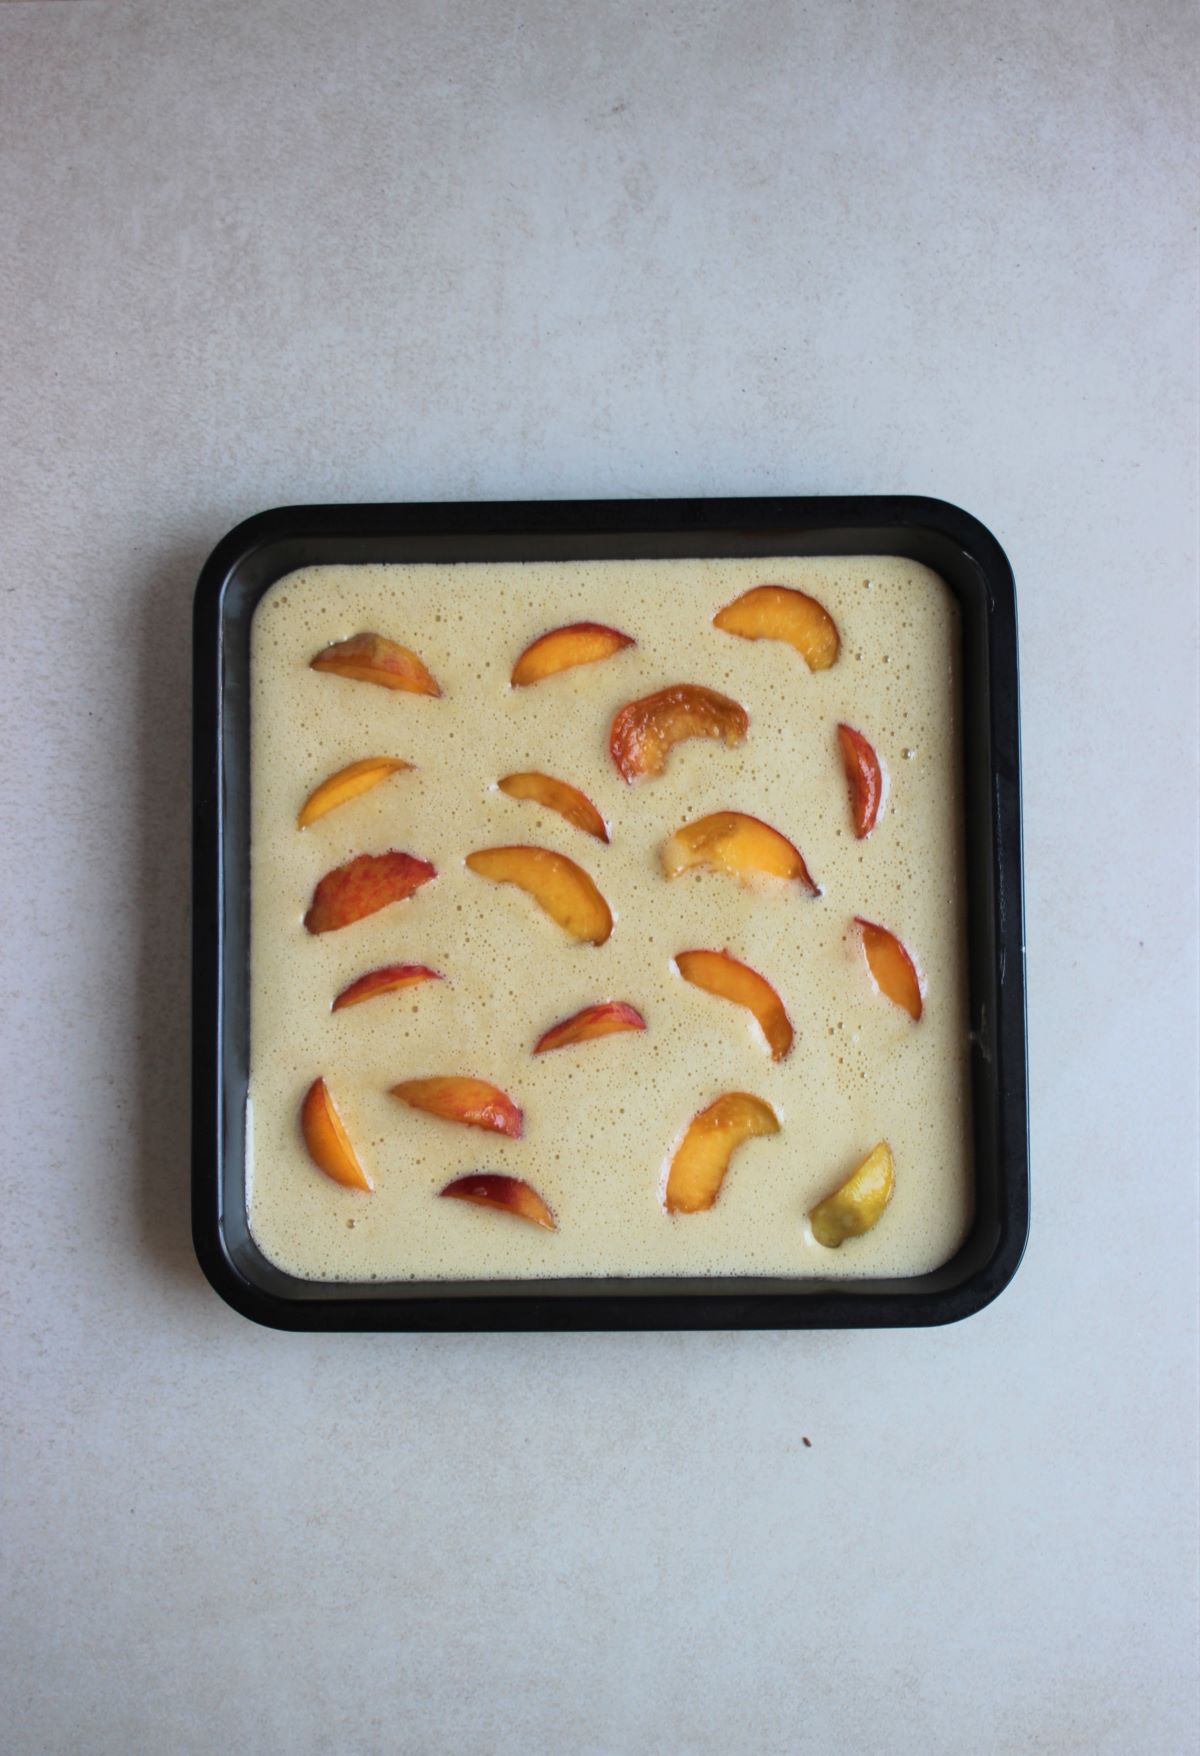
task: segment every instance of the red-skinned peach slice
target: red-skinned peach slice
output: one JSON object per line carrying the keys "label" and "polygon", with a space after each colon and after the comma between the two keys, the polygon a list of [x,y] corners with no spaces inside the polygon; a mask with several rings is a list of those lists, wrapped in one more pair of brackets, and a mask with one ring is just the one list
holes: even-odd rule
{"label": "red-skinned peach slice", "polygon": [[612,931],[612,911],[589,875],[568,857],[538,846],[516,845],[477,850],[466,856],[466,863],[472,871],[495,882],[512,884],[525,891],[558,925],[575,938],[597,945],[604,944]]}
{"label": "red-skinned peach slice", "polygon": [[439,972],[429,967],[415,964],[392,964],[379,967],[367,972],[352,982],[335,997],[330,1010],[335,1011],[360,1004],[374,997],[402,990],[421,983],[443,979]]}
{"label": "red-skinned peach slice", "polygon": [[610,731],[609,750],[616,767],[627,783],[662,773],[673,745],[687,738],[720,738],[729,747],[743,741],[749,724],[749,715],[739,703],[705,686],[694,684],[676,684],[625,704],[614,717]]}
{"label": "red-skinned peach slice", "polygon": [[323,1078],[318,1077],[309,1088],[302,1103],[300,1117],[301,1130],[308,1153],[316,1166],[327,1176],[343,1186],[372,1193],[374,1185],[360,1164]]}
{"label": "red-skinned peach slice", "polygon": [[722,609],[713,619],[714,626],[745,639],[777,639],[790,644],[814,671],[830,668],[839,655],[840,637],[832,617],[817,600],[793,588],[779,585],[761,585],[748,591]]}
{"label": "red-skinned peach slice", "polygon": [[879,991],[911,1016],[914,1021],[919,1021],[923,1011],[923,998],[920,980],[911,956],[897,936],[887,929],[860,917],[855,917],[855,923],[859,927],[868,968]]}
{"label": "red-skinned peach slice", "polygon": [[683,979],[707,992],[747,1008],[756,1019],[767,1042],[773,1060],[781,1060],[789,1051],[793,1042],[793,1029],[778,993],[763,976],[725,951],[697,949],[677,953],[674,961]]}
{"label": "red-skinned peach slice", "polygon": [[644,1018],[636,1008],[626,1002],[608,1001],[591,1005],[550,1027],[535,1043],[532,1053],[538,1054],[622,1032],[641,1031],[646,1028]]}
{"label": "red-skinned peach slice", "polygon": [[538,772],[519,772],[502,777],[497,784],[500,791],[517,800],[531,801],[557,813],[573,825],[605,843],[609,841],[607,825],[596,807],[584,793],[568,783]]}
{"label": "red-skinned peach slice", "polygon": [[489,1207],[521,1218],[552,1231],[558,1229],[553,1213],[541,1196],[525,1180],[498,1173],[482,1172],[467,1175],[454,1180],[440,1191],[440,1196]]}
{"label": "red-skinned peach slice", "polygon": [[298,828],[306,828],[336,807],[364,793],[394,773],[412,768],[411,764],[398,758],[370,757],[350,764],[325,779],[311,793],[298,815]]}
{"label": "red-skinned peach slice", "polygon": [[758,1097],[744,1092],[725,1093],[693,1118],[670,1163],[664,1199],[668,1213],[693,1213],[710,1209],[718,1197],[733,1151],[747,1139],[779,1133],[780,1125],[772,1108]]}
{"label": "red-skinned peach slice", "polygon": [[312,658],[309,665],[315,670],[400,691],[440,698],[443,691],[420,658],[409,649],[376,633],[364,632],[328,646]]}
{"label": "red-skinned peach slice", "polygon": [[523,1125],[522,1111],[505,1092],[488,1082],[466,1076],[434,1076],[403,1081],[389,1088],[392,1095],[411,1107],[439,1118],[503,1134],[515,1139],[521,1136]]}
{"label": "red-skinned peach slice", "polygon": [[694,867],[705,866],[745,879],[760,875],[799,882],[813,895],[820,894],[798,849],[778,831],[757,818],[735,811],[720,811],[683,825],[663,844],[662,867],[666,878],[673,878]]}
{"label": "red-skinned peach slice", "polygon": [[559,627],[542,634],[524,650],[515,663],[511,676],[512,686],[527,686],[569,668],[602,660],[635,643],[633,638],[616,629],[592,622],[580,622]]}
{"label": "red-skinned peach slice", "polygon": [[379,855],[362,854],[325,874],[317,884],[305,920],[306,929],[313,934],[340,929],[368,916],[393,903],[407,898],[436,875],[435,868],[428,862],[404,852],[393,850]]}
{"label": "red-skinned peach slice", "polygon": [[883,797],[883,771],[875,749],[862,734],[844,723],[838,723],[837,732],[845,772],[850,791],[850,800],[856,838],[862,839],[869,835],[878,820]]}

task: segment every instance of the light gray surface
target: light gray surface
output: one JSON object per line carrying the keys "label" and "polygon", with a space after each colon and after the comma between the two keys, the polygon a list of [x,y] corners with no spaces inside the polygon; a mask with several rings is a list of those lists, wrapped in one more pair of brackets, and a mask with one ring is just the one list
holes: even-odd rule
{"label": "light gray surface", "polygon": [[[1195,1091],[1194,10],[1185,4],[845,5],[178,3],[0,4],[4,371],[3,1156],[5,1193],[5,1751],[560,1756],[1190,1752],[1195,1750]],[[302,500],[767,492],[933,492],[976,511],[1009,548],[1021,599],[1035,1225],[1026,1265],[998,1305],[952,1331],[900,1334],[289,1339],[223,1309],[193,1265],[186,1222],[189,593],[206,550],[228,525],[262,506]]]}

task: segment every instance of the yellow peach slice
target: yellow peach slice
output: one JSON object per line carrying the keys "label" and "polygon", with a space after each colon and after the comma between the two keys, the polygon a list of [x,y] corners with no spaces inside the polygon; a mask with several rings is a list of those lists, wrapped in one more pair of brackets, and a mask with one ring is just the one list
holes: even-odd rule
{"label": "yellow peach slice", "polygon": [[499,1173],[482,1172],[467,1175],[454,1180],[439,1192],[440,1196],[484,1206],[524,1219],[551,1231],[558,1230],[553,1213],[541,1196],[524,1180]]}
{"label": "yellow peach slice", "polygon": [[442,692],[437,682],[419,657],[409,649],[375,633],[361,633],[326,647],[310,660],[311,669],[349,679],[371,683],[394,690],[440,698]]}
{"label": "yellow peach slice", "polygon": [[913,960],[897,936],[885,928],[856,916],[855,924],[859,927],[868,968],[877,987],[882,994],[907,1012],[914,1021],[919,1021],[923,1012],[923,998],[920,980]]}
{"label": "yellow peach slice", "polygon": [[595,806],[583,792],[568,783],[538,772],[519,772],[504,776],[497,783],[499,790],[517,800],[531,801],[557,813],[573,825],[605,843],[609,840],[607,825]]}
{"label": "yellow peach slice", "polygon": [[812,895],[820,894],[798,849],[781,833],[757,818],[736,811],[719,811],[680,826],[663,846],[662,867],[665,877],[673,878],[694,867],[704,866],[745,879],[758,875],[800,882]]}
{"label": "yellow peach slice", "polygon": [[602,660],[635,643],[631,637],[613,628],[592,622],[579,622],[550,630],[531,643],[518,658],[511,674],[512,686],[527,686],[569,668]]}
{"label": "yellow peach slice", "polygon": [[392,964],[372,969],[356,979],[338,994],[331,1004],[331,1012],[360,1004],[373,997],[401,990],[420,983],[442,979],[439,972],[427,966],[412,964]]}
{"label": "yellow peach slice", "polygon": [[312,791],[298,815],[298,827],[304,829],[338,806],[364,793],[392,774],[411,768],[411,764],[401,759],[386,757],[370,757],[352,763],[329,776]]}
{"label": "yellow peach slice", "polygon": [[742,742],[749,724],[749,715],[739,703],[701,684],[676,684],[625,704],[616,714],[610,728],[609,749],[615,765],[627,783],[643,777],[662,774],[673,745],[687,738],[721,738],[728,747]]}
{"label": "yellow peach slice", "polygon": [[525,891],[558,925],[575,938],[600,946],[609,938],[613,923],[609,906],[589,875],[568,857],[538,846],[516,845],[476,850],[465,857],[468,868],[493,882],[511,884]]}
{"label": "yellow peach slice", "polygon": [[876,1224],[892,1198],[894,1190],[894,1169],[893,1156],[887,1141],[881,1141],[840,1187],[813,1208],[809,1216],[813,1236],[820,1245],[837,1249],[845,1239],[865,1233]]}
{"label": "yellow peach slice", "polygon": [[437,874],[431,863],[404,852],[393,850],[379,855],[362,854],[325,874],[317,884],[304,923],[309,933],[316,934],[345,927],[393,903],[407,898]]}
{"label": "yellow peach slice", "polygon": [[670,1162],[664,1200],[668,1213],[693,1213],[710,1209],[717,1199],[734,1150],[747,1139],[779,1133],[780,1125],[772,1107],[751,1093],[735,1092],[724,1094],[694,1117]]}
{"label": "yellow peach slice", "polygon": [[829,668],[838,657],[840,642],[837,626],[830,615],[817,600],[795,589],[779,585],[761,585],[748,591],[722,609],[713,619],[714,626],[745,639],[777,639],[790,644],[805,660],[812,671]]}
{"label": "yellow peach slice", "polygon": [[509,1096],[497,1087],[481,1079],[461,1076],[433,1076],[402,1081],[390,1088],[391,1095],[410,1106],[440,1118],[519,1138],[523,1127],[523,1113]]}
{"label": "yellow peach slice", "polygon": [[532,1051],[534,1055],[618,1033],[645,1030],[645,1020],[637,1009],[625,1002],[608,1001],[591,1005],[551,1027],[540,1036]]}
{"label": "yellow peach slice", "polygon": [[323,1078],[318,1077],[308,1089],[301,1106],[300,1125],[306,1148],[315,1165],[327,1176],[343,1186],[371,1193],[375,1186],[360,1164]]}
{"label": "yellow peach slice", "polygon": [[747,1008],[758,1022],[774,1060],[780,1060],[789,1053],[793,1040],[793,1029],[778,993],[766,979],[749,966],[730,956],[729,952],[698,949],[677,953],[674,961],[683,979],[705,991]]}

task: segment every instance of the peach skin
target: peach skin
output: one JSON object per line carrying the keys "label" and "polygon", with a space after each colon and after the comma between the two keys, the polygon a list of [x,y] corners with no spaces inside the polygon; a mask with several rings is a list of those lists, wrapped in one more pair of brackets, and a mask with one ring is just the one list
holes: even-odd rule
{"label": "peach skin", "polygon": [[897,936],[885,928],[856,916],[855,924],[859,927],[866,961],[875,984],[881,993],[908,1013],[914,1021],[919,1021],[923,1012],[923,997],[920,979],[912,958]]}
{"label": "peach skin", "polygon": [[404,852],[394,850],[378,855],[362,854],[325,874],[318,883],[303,923],[312,935],[343,928],[395,902],[407,899],[419,888],[436,876],[435,868],[428,862]]}
{"label": "peach skin", "polygon": [[645,1030],[645,1020],[639,1011],[626,1002],[609,1001],[591,1005],[550,1027],[539,1037],[532,1051],[534,1055],[618,1033]]}
{"label": "peach skin", "polygon": [[609,748],[614,763],[626,783],[662,773],[671,750],[681,740],[699,737],[721,739],[728,747],[742,742],[749,724],[749,715],[739,703],[703,685],[678,683],[627,703],[616,713],[610,728]]}
{"label": "peach skin", "polygon": [[503,1134],[514,1139],[522,1136],[523,1113],[509,1096],[494,1085],[480,1079],[462,1076],[434,1076],[403,1081],[389,1088],[391,1095],[408,1105],[438,1118]]}
{"label": "peach skin", "polygon": [[693,985],[748,1009],[757,1021],[770,1050],[771,1058],[777,1061],[786,1056],[792,1046],[794,1033],[781,999],[774,988],[761,974],[724,951],[698,949],[679,952],[673,960],[683,979]]}
{"label": "peach skin", "polygon": [[694,1117],[670,1162],[663,1205],[668,1213],[694,1213],[710,1209],[716,1202],[734,1150],[749,1138],[777,1134],[780,1126],[772,1107],[751,1093],[735,1092],[723,1094]]}
{"label": "peach skin", "polygon": [[566,782],[538,772],[519,772],[504,776],[497,783],[498,789],[513,799],[534,802],[558,814],[571,824],[605,843],[609,841],[607,825],[597,808],[583,792]]}
{"label": "peach skin", "polygon": [[474,872],[494,882],[511,884],[527,892],[545,913],[574,938],[600,946],[609,938],[613,925],[611,909],[589,875],[571,859],[550,850],[528,844],[481,849],[466,855],[466,865]]}
{"label": "peach skin", "polygon": [[739,637],[752,640],[765,638],[783,641],[791,645],[813,671],[830,668],[839,656],[840,640],[835,621],[818,601],[798,590],[780,585],[761,585],[746,592],[721,610],[713,619],[714,626]]}
{"label": "peach skin", "polygon": [[419,657],[409,649],[377,634],[364,632],[328,646],[311,659],[311,669],[349,679],[371,683],[394,690],[440,698],[442,692],[437,682]]}
{"label": "peach skin", "polygon": [[887,1141],[881,1141],[837,1190],[813,1207],[809,1215],[812,1232],[817,1242],[826,1248],[838,1248],[845,1239],[863,1234],[875,1225],[892,1199],[895,1183],[893,1156]]}
{"label": "peach skin", "polygon": [[555,628],[537,638],[518,657],[511,674],[511,684],[517,687],[528,686],[567,669],[605,659],[634,644],[632,637],[610,627],[592,622],[579,622]]}
{"label": "peach skin", "polygon": [[301,1105],[300,1126],[306,1148],[312,1161],[327,1177],[346,1187],[372,1194],[374,1185],[360,1164],[323,1078],[318,1076],[309,1087]]}
{"label": "peach skin", "polygon": [[666,878],[674,878],[695,867],[703,866],[747,880],[758,875],[799,882],[812,896],[820,893],[799,850],[782,834],[759,819],[736,811],[719,811],[680,826],[666,842],[662,852],[662,868]]}
{"label": "peach skin", "polygon": [[500,1173],[480,1172],[461,1177],[446,1185],[439,1193],[441,1197],[455,1199],[492,1208],[515,1216],[552,1231],[558,1229],[553,1213],[541,1196],[524,1180]]}
{"label": "peach skin", "polygon": [[410,769],[413,765],[398,758],[384,757],[370,757],[355,762],[330,775],[312,791],[298,815],[297,824],[300,829],[308,827],[336,807],[366,792],[394,773]]}
{"label": "peach skin", "polygon": [[850,792],[851,811],[856,838],[862,839],[869,835],[878,821],[883,800],[883,770],[875,749],[862,734],[844,723],[839,723],[837,732],[844,768]]}
{"label": "peach skin", "polygon": [[427,966],[412,964],[390,964],[370,970],[354,980],[335,997],[331,1004],[331,1012],[360,1004],[374,997],[402,990],[421,983],[443,979],[439,972]]}

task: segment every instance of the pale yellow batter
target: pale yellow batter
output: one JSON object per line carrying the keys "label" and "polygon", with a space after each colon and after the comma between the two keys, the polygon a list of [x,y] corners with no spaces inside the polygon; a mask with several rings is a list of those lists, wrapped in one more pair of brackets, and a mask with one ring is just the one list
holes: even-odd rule
{"label": "pale yellow batter", "polygon": [[[938,576],[910,560],[867,558],[315,567],[291,574],[266,593],[253,620],[251,1050],[247,1193],[252,1232],[268,1258],[301,1278],[338,1280],[670,1275],[907,1276],[941,1265],[962,1241],[972,1213],[959,760],[959,630],[956,604]],[[705,683],[745,705],[751,726],[739,748],[701,740],[677,744],[662,776],[626,786],[607,754],[608,725],[621,703],[674,682]],[[728,807],[764,818],[798,845],[824,894],[814,900],[796,884],[764,894],[717,872],[662,878],[659,846],[682,821]],[[664,1163],[691,1117],[722,1092],[741,1089],[768,1100],[783,1128],[739,1148],[712,1211],[668,1218],[661,1206]],[[616,916],[611,938],[600,948],[571,941],[524,893],[477,877],[462,862],[471,849],[526,841],[563,852],[592,874]],[[339,931],[310,936],[302,920],[318,878],[351,856],[397,848],[433,861],[439,875],[413,898]],[[738,639],[711,627],[716,610],[761,582],[791,584],[819,598],[839,624],[843,649],[833,668],[813,675],[788,644]],[[671,966],[673,952],[725,947],[776,985],[797,1033],[791,1056],[773,1064],[750,1012],[686,984]],[[872,1233],[829,1251],[810,1238],[804,1215],[883,1137],[895,1152],[895,1198]],[[387,1094],[396,1081],[439,1073],[480,1076],[507,1091],[526,1113],[519,1141],[416,1113]],[[311,671],[317,650],[366,629],[415,649],[442,685],[443,699],[424,698]],[[519,690],[508,685],[513,660],[542,631],[577,619],[608,623],[636,637],[636,647]],[[377,1192],[366,1196],[335,1185],[309,1161],[298,1127],[299,1102],[316,1075],[323,1075]],[[858,914],[891,927],[914,955],[927,986],[918,1024],[874,990],[851,919]],[[835,728],[840,719],[863,731],[881,754],[889,779],[884,815],[869,840],[855,840]],[[436,1198],[449,1179],[484,1167],[527,1179],[558,1216],[553,1234],[500,1212]],[[608,847],[546,810],[498,792],[498,777],[537,769],[582,787],[610,824]],[[336,768],[377,753],[417,764],[300,831],[295,816],[311,789]],[[605,998],[630,1001],[649,1027],[532,1058],[531,1044],[553,1022]],[[447,978],[330,1014],[330,1000],[357,975],[390,961],[431,964]]]}

